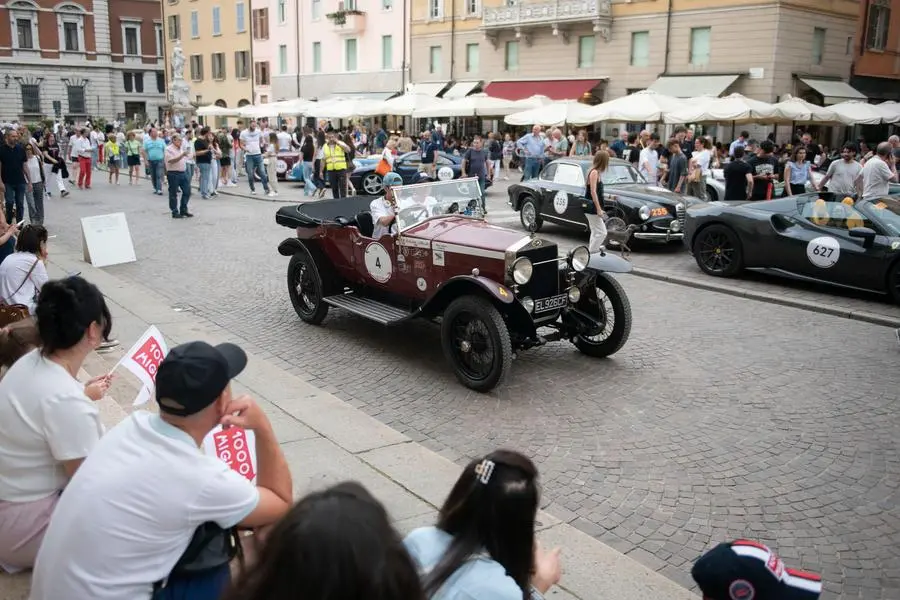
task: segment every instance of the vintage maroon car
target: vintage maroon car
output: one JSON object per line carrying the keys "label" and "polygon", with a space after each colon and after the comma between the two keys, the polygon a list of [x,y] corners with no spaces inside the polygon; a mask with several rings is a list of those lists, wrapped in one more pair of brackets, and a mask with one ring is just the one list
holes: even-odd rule
{"label": "vintage maroon car", "polygon": [[301,156],[298,152],[292,151],[279,151],[276,156],[276,174],[279,181],[286,181],[294,166],[296,164],[301,161]]}
{"label": "vintage maroon car", "polygon": [[416,317],[440,320],[442,348],[461,383],[477,391],[487,391],[499,384],[509,369],[514,352],[565,338],[590,357],[607,357],[622,348],[630,333],[632,316],[628,298],[617,280],[608,274],[631,272],[631,263],[605,252],[591,253],[582,245],[561,258],[555,243],[486,223],[476,205],[477,181],[466,179],[396,187],[398,232],[374,240],[370,202],[385,202],[381,197],[351,197],[283,207],[276,214],[277,223],[296,230],[296,236],[283,240],[277,251],[292,258],[287,270],[288,292],[298,316],[310,324],[320,324],[333,306],[391,327]]}

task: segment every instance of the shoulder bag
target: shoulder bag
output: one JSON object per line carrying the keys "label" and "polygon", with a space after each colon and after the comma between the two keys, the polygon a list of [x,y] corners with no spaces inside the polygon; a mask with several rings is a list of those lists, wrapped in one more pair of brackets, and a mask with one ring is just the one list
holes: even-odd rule
{"label": "shoulder bag", "polygon": [[153,584],[153,598],[163,597],[165,588],[185,578],[193,578],[210,572],[230,563],[232,559],[237,558],[240,565],[243,566],[243,552],[237,527],[224,529],[213,522],[206,522],[199,526],[195,531],[186,549],[166,578]]}
{"label": "shoulder bag", "polygon": [[[0,327],[5,327],[11,324],[28,318],[30,314],[28,306],[21,304],[9,304],[4,300],[0,300]],[[12,298],[19,292],[30,277],[37,264],[40,259],[36,259],[23,280],[16,290],[11,295]]]}
{"label": "shoulder bag", "polygon": [[379,175],[383,176],[392,171],[391,163],[385,158],[382,152],[382,157],[376,167],[375,172]]}

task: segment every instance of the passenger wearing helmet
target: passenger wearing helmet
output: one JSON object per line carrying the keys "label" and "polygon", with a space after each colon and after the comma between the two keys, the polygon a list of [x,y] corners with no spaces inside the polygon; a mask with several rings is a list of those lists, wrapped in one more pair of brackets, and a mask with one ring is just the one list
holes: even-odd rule
{"label": "passenger wearing helmet", "polygon": [[402,179],[397,173],[389,172],[383,177],[383,184],[385,196],[374,199],[370,204],[370,210],[374,223],[373,238],[378,239],[387,234],[395,235],[397,231],[395,220],[396,200],[393,193],[392,187],[402,185]]}

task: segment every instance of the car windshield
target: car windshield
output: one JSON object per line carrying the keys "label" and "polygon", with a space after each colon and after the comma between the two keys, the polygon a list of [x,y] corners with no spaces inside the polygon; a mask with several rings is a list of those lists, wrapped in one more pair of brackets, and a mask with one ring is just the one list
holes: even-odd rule
{"label": "car windshield", "polygon": [[[647,183],[642,175],[629,164],[615,163],[611,163],[603,173],[602,178],[603,185],[629,184],[632,183]],[[582,165],[586,182],[589,173],[592,167],[592,163],[587,161]]]}
{"label": "car windshield", "polygon": [[874,217],[886,227],[890,236],[895,237],[900,237],[900,200],[892,197],[887,197],[874,200],[872,200],[867,203]]}
{"label": "car windshield", "polygon": [[449,214],[463,214],[479,218],[483,218],[479,200],[480,196],[478,180],[474,178],[429,182],[397,187],[393,188],[397,206],[397,221],[400,233],[434,216]]}

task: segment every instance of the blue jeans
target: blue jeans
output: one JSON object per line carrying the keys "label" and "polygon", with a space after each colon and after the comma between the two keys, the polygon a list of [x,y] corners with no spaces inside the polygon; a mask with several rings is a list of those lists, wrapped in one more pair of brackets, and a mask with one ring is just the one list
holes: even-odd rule
{"label": "blue jeans", "polygon": [[525,159],[523,176],[523,180],[535,179],[539,176],[541,169],[542,162],[540,158],[529,157]]}
{"label": "blue jeans", "polygon": [[[27,184],[8,184],[7,182],[5,192],[5,212],[7,223],[12,224],[25,218],[25,196]],[[15,213],[12,211],[15,207]]]}
{"label": "blue jeans", "polygon": [[482,173],[482,174],[477,175],[481,202],[482,210],[486,210],[486,174]]}
{"label": "blue jeans", "polygon": [[255,190],[255,178],[254,174],[258,173],[262,183],[265,192],[269,193],[268,178],[265,168],[263,166],[263,158],[261,154],[253,155],[245,155],[246,163],[246,168],[251,192]]}
{"label": "blue jeans", "polygon": [[148,160],[148,167],[152,184],[155,192],[162,192],[163,165],[163,160]]}
{"label": "blue jeans", "polygon": [[[167,174],[168,182],[169,204],[170,210],[173,215],[178,213],[183,214],[188,213],[187,208],[191,193],[191,185],[186,172],[178,171],[169,171]],[[181,201],[179,207],[177,195],[180,188],[181,192]]]}
{"label": "blue jeans", "polygon": [[92,149],[91,162],[92,168],[96,169],[97,167],[98,162],[99,158],[99,147],[93,147]]}
{"label": "blue jeans", "polygon": [[211,192],[210,185],[210,173],[212,169],[212,165],[209,163],[197,163],[200,173],[200,183],[199,185],[201,197],[207,198]]}
{"label": "blue jeans", "polygon": [[230,572],[228,564],[218,568],[191,576],[187,576],[170,579],[165,587],[155,591],[152,600],[219,600],[230,582]]}
{"label": "blue jeans", "polygon": [[304,196],[310,196],[314,194],[317,188],[313,180],[313,161],[304,161],[302,164],[302,169],[304,184]]}

